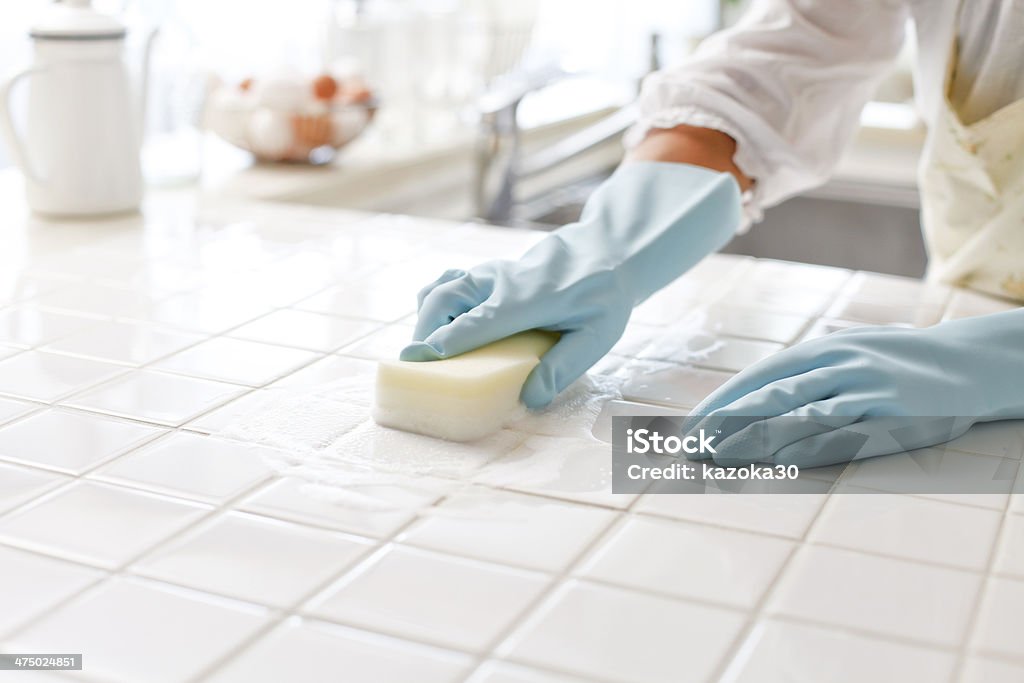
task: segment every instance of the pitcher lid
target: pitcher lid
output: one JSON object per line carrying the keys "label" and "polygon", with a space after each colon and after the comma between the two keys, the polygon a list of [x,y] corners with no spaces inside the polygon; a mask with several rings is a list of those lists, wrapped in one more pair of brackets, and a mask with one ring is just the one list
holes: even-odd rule
{"label": "pitcher lid", "polygon": [[38,20],[30,28],[30,37],[38,39],[76,40],[95,40],[120,39],[125,36],[126,28],[120,21],[109,15],[98,12],[92,7],[91,0],[61,0],[49,5]]}

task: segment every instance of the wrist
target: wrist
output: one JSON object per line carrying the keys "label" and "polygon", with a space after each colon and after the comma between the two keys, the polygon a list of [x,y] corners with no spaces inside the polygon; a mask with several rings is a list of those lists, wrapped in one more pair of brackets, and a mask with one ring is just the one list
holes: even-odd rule
{"label": "wrist", "polygon": [[733,160],[736,153],[737,143],[732,137],[720,131],[708,128],[681,125],[670,129],[652,129],[641,142],[634,147],[627,156],[627,161],[657,161],[690,164],[733,175],[742,191],[747,191],[753,186],[754,180],[743,173]]}

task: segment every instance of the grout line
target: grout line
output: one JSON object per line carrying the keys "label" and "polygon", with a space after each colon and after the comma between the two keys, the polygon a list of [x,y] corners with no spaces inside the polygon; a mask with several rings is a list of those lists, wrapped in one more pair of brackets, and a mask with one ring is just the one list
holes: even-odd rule
{"label": "grout line", "polygon": [[[539,593],[536,599],[527,604],[516,618],[512,620],[508,627],[492,641],[486,649],[473,653],[467,653],[474,657],[475,665],[471,667],[467,676],[471,678],[475,673],[479,672],[481,666],[491,658],[495,658],[494,651],[502,644],[510,639],[532,619],[537,615],[538,609],[544,605],[560,587],[564,586],[569,580],[585,580],[600,584],[604,583],[619,588],[623,588],[613,582],[604,582],[588,578],[580,579],[573,574],[589,554],[607,540],[617,526],[622,524],[627,517],[631,515],[648,514],[655,517],[663,517],[656,513],[642,513],[634,510],[644,495],[639,495],[634,498],[623,508],[602,505],[598,503],[547,495],[533,491],[491,485],[484,482],[473,482],[472,485],[494,490],[508,490],[527,495],[532,495],[544,498],[548,498],[575,505],[589,505],[600,509],[613,510],[616,514],[612,515],[608,524],[603,530],[596,533],[592,541],[583,548],[573,561],[567,564],[562,571],[555,575],[547,588]],[[305,619],[319,620],[331,623],[341,623],[317,616],[309,616],[299,612],[299,607],[336,582],[356,570],[389,545],[409,545],[400,543],[395,540],[420,518],[422,512],[438,506],[452,494],[438,496],[434,501],[420,508],[419,512],[408,521],[394,530],[385,539],[370,539],[374,545],[365,554],[360,556],[338,572],[337,576],[323,582],[321,586],[313,589],[302,599],[295,603],[291,609],[271,611],[276,616],[268,621],[267,625],[241,643],[235,648],[222,656],[197,676],[196,681],[213,674],[266,635],[279,627],[283,621],[293,616]],[[75,480],[82,479],[93,481],[92,477],[98,470],[108,466],[113,462],[129,454],[148,447],[159,440],[170,438],[172,434],[181,432],[192,433],[197,428],[189,428],[188,424],[193,424],[201,418],[218,411],[236,402],[241,400],[255,392],[279,381],[326,358],[338,355],[334,352],[317,352],[321,355],[301,366],[291,369],[283,375],[257,387],[244,386],[247,390],[242,394],[227,401],[214,406],[188,420],[184,424],[171,426],[169,431],[147,440],[143,443],[137,444],[81,473],[73,476],[71,480],[63,482],[35,496],[33,500],[28,501],[4,513],[5,514],[32,504],[36,501],[55,495],[59,491],[74,485]],[[136,557],[113,571],[102,569],[106,575],[101,577],[93,584],[80,590],[76,595],[64,601],[62,605],[74,599],[93,589],[98,585],[117,576],[136,576],[131,571],[130,567],[134,564],[175,542],[183,536],[193,531],[201,525],[209,523],[213,520],[231,510],[238,509],[237,505],[250,496],[278,481],[278,477],[263,479],[254,483],[237,494],[210,508],[209,514],[203,515],[165,539],[160,540]],[[757,611],[761,611],[770,594],[777,589],[778,584],[786,570],[800,550],[815,542],[807,540],[811,531],[819,521],[830,495],[819,506],[813,518],[807,525],[801,537],[795,539],[791,537],[778,536],[782,539],[792,543],[792,550],[780,567],[774,578],[769,584],[758,602]],[[73,392],[64,398],[42,403],[41,406],[59,406],[64,409],[79,410],[91,414],[97,414],[118,419],[127,420],[166,429],[167,425],[155,424],[146,420],[117,415],[63,405],[61,401],[67,400],[68,397],[91,391],[101,386],[123,380],[129,373],[122,373],[110,379],[99,383]],[[306,295],[286,306],[271,306],[265,311],[253,319],[214,334],[203,332],[204,338],[195,344],[217,338],[232,338],[231,333],[243,326],[247,325],[278,310],[287,309],[310,297],[346,282],[336,282],[314,292]],[[737,267],[737,273],[731,278],[732,286],[741,281],[744,273],[750,271],[755,262],[751,260],[744,260],[742,267]],[[283,261],[295,253],[301,253],[302,249],[296,245],[287,249],[282,249],[282,254],[270,260],[267,264]],[[682,520],[666,515],[665,518],[674,521],[684,521],[705,526],[735,530],[734,527],[722,526],[694,520]],[[189,499],[179,494],[172,494],[139,487],[138,490],[148,493],[172,498]],[[162,325],[177,330],[184,329],[156,321],[129,318],[127,319],[152,325]],[[679,600],[690,600],[687,598],[664,595],[655,591],[647,591],[626,587],[626,589],[641,593],[646,592]],[[808,327],[821,318],[822,311],[827,310],[828,304],[820,311],[809,315]],[[750,637],[750,632],[745,633],[742,628],[738,634],[740,645],[744,644]],[[1001,534],[997,534],[996,541],[990,554],[989,571],[991,576],[991,567],[992,555],[998,547]],[[302,526],[317,528],[317,526],[308,522],[291,519],[289,522]],[[389,637],[407,640],[411,642],[420,642],[413,639],[386,632],[381,632]],[[737,530],[757,535],[774,536],[774,534],[755,531],[741,528]],[[377,328],[362,337],[368,337],[389,325],[378,322]],[[145,365],[133,366],[133,369],[143,369],[173,354],[160,358]],[[847,286],[854,275],[852,272],[842,286],[836,290],[835,296]],[[751,615],[750,626],[756,629],[758,613]],[[967,640],[973,627],[972,623],[967,630],[961,656],[967,645]],[[555,671],[542,665],[530,663],[528,665],[540,670]],[[247,511],[248,513],[264,516],[273,519],[285,519],[263,513]],[[103,481],[107,484],[132,489],[137,488],[133,486]],[[180,584],[192,591],[204,592],[212,595],[216,594],[189,586]],[[53,607],[37,618],[41,619],[47,615],[51,614],[59,608]],[[440,647],[433,643],[425,643],[434,648],[458,651],[454,648]],[[103,316],[101,320],[121,320],[120,316]],[[357,342],[359,340],[352,340],[340,346],[337,351]],[[975,618],[981,601],[980,594],[975,604]],[[181,373],[173,373],[200,379],[208,379],[203,377]],[[195,292],[203,291],[201,285],[187,291]],[[855,549],[856,552],[862,552],[868,554],[877,554],[883,557],[890,557],[879,553],[872,553]],[[168,298],[187,292],[177,292],[172,294],[168,294],[163,298]],[[841,628],[834,624],[821,624],[832,629]],[[49,557],[49,555],[32,550],[27,550],[36,554]],[[1008,501],[1004,507],[1004,520],[1009,505]],[[356,629],[366,631],[373,630],[357,626]],[[440,551],[444,554],[457,556],[459,554]],[[865,632],[874,637],[880,637],[877,633]],[[47,472],[53,472],[45,468],[32,467]],[[213,434],[213,438],[224,438],[223,435]],[[208,501],[198,501],[204,503],[204,507],[209,507]],[[729,664],[728,653],[723,664]],[[495,563],[501,566],[515,566],[502,563]],[[905,561],[915,561],[905,558],[896,558]],[[287,348],[287,345],[275,344],[273,345]],[[235,598],[230,598],[239,602],[248,602]],[[984,582],[980,592],[984,591],[986,585]],[[724,673],[728,673],[731,666],[725,669]],[[179,585],[172,582],[163,582],[172,585]],[[179,353],[187,349],[182,349],[173,353]],[[11,633],[24,629],[20,627]],[[83,281],[93,281],[84,277]],[[921,564],[931,564],[922,560]],[[855,633],[857,629],[847,629]],[[36,411],[29,414],[37,414],[41,411]],[[834,481],[830,490],[835,488]],[[132,289],[126,285],[123,289]],[[735,605],[728,608],[735,610]],[[26,400],[21,397],[16,397],[20,400]],[[62,557],[62,561],[70,561]],[[346,532],[353,536],[359,535]],[[157,369],[162,373],[167,371]],[[478,557],[471,558],[480,561]],[[351,623],[344,625],[352,627]],[[112,362],[99,359],[103,362]],[[808,620],[810,624],[815,622]],[[196,345],[185,347],[190,348]],[[244,269],[248,271],[253,269]],[[723,605],[714,605],[719,607]],[[965,571],[961,568],[956,568]]]}
{"label": "grout line", "polygon": [[[505,643],[534,617],[539,614],[540,608],[548,602],[559,588],[574,578],[573,574],[585,558],[605,541],[632,507],[636,505],[642,496],[638,494],[627,507],[619,511],[589,543],[583,546],[574,559],[567,563],[560,572],[555,574],[545,590],[541,591],[534,600],[523,609],[515,620],[499,633],[486,649],[487,654],[478,657],[475,665],[463,681],[465,683]],[[536,665],[531,662],[524,662],[532,667]],[[574,671],[571,675],[579,675]]]}
{"label": "grout line", "polygon": [[[310,590],[271,620],[261,629],[216,660],[191,679],[190,683],[194,683],[206,679],[232,661],[276,628],[288,618],[292,616],[308,619],[309,617],[300,611],[302,606],[346,576],[357,571],[391,544],[394,539],[418,520],[418,515],[414,515],[411,519],[398,526],[382,539],[372,539],[373,545],[356,560]],[[421,509],[433,507],[446,499],[447,495],[442,495],[432,503]],[[386,634],[397,639],[412,640],[392,634]],[[318,616],[321,621],[332,621]],[[430,644],[434,648],[443,649],[434,644]],[[366,631],[371,629],[354,627]]]}
{"label": "grout line", "polygon": [[734,679],[737,673],[736,668],[744,661],[729,653],[746,653],[745,643],[753,634],[758,624],[763,620],[766,607],[770,598],[776,590],[800,551],[807,545],[807,540],[812,530],[818,522],[838,483],[840,477],[836,478],[813,517],[807,525],[800,537],[798,537],[786,559],[781,563],[777,572],[754,605],[745,624],[741,628],[717,666],[709,680],[723,682],[728,680],[726,676]]}
{"label": "grout line", "polygon": [[[51,555],[56,558],[101,569],[107,575],[98,582],[90,586],[89,590],[95,589],[100,584],[121,576],[131,575],[126,569],[144,558],[189,533],[197,527],[233,508],[235,503],[269,484],[268,482],[258,482],[218,505],[202,505],[207,509],[207,513],[199,516],[194,520],[168,536],[155,541],[144,550],[112,568],[104,566],[96,566],[77,560],[57,555]],[[87,593],[85,588],[62,600],[45,611],[32,617],[10,632],[8,637],[14,637]],[[12,545],[4,541],[0,541],[3,545]],[[70,482],[64,488],[70,487],[74,482]],[[188,500],[175,497],[169,497],[184,501]],[[149,495],[160,495],[151,491]],[[48,554],[43,551],[36,554]],[[122,488],[112,484],[106,485]]]}
{"label": "grout line", "polygon": [[989,590],[993,575],[994,563],[998,552],[1003,542],[1007,517],[1010,513],[1010,507],[1013,500],[1013,487],[1006,499],[1003,509],[1003,513],[999,520],[997,530],[990,549],[987,560],[987,575],[982,581],[975,595],[974,601],[966,623],[955,661],[952,680],[957,681],[962,679],[975,629],[980,618],[981,609]]}

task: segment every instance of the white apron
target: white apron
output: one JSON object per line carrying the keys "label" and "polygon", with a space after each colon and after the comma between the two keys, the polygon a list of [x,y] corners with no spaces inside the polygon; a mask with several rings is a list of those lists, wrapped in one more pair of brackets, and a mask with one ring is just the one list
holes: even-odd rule
{"label": "white apron", "polygon": [[929,257],[928,280],[953,285],[964,286],[1001,297],[1024,301],[1024,99],[1015,102],[970,125],[964,125],[948,99],[958,52],[955,48],[950,51],[943,91],[946,95],[930,130],[919,174],[922,205],[922,225]]}

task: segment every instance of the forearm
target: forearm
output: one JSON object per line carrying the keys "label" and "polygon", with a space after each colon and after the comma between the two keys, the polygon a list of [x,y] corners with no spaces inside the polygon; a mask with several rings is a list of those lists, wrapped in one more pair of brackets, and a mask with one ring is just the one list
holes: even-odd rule
{"label": "forearm", "polygon": [[681,125],[670,129],[653,129],[627,154],[627,161],[655,161],[690,164],[733,175],[742,191],[750,189],[754,183],[753,179],[745,175],[735,164],[736,141],[728,135],[716,130],[685,125]]}

